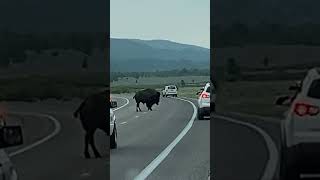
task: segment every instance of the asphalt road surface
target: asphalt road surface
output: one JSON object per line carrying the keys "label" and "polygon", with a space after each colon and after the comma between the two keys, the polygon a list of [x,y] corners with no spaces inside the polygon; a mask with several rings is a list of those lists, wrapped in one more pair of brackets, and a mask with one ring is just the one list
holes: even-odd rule
{"label": "asphalt road surface", "polygon": [[[187,125],[192,117],[194,112],[193,106],[189,103],[181,100],[170,98],[161,98],[159,106],[154,105],[153,110],[148,112],[145,106],[141,105],[142,112],[136,112],[134,99],[132,95],[123,96],[131,102],[127,106],[116,111],[118,130],[118,149],[112,150],[110,155],[111,165],[110,169],[111,173],[111,179],[133,179],[157,157],[174,140]],[[192,179],[207,179],[210,166],[210,120],[204,120],[200,121],[195,119],[192,127],[165,158],[156,167],[146,179],[157,179],[176,180],[181,179],[185,180]],[[125,100],[115,98],[121,104]]]}
{"label": "asphalt road surface", "polygon": [[[265,173],[270,155],[266,141],[262,135],[255,129],[244,125],[228,121],[224,119],[215,117],[212,121],[213,126],[212,131],[213,144],[214,150],[212,151],[213,169],[214,179],[218,180],[222,180],[226,179],[231,180],[258,180],[262,178]],[[275,136],[270,137],[274,140],[277,138],[278,128],[276,125],[269,122],[265,122],[254,118],[250,119],[247,117],[235,116],[234,119],[240,122],[246,122],[254,125]],[[269,179],[268,180],[276,179],[276,171],[273,171]]]}
{"label": "asphalt road surface", "polygon": [[[257,180],[261,179],[268,180],[280,180],[279,175],[279,160],[280,138],[280,125],[281,117],[275,117],[272,118],[268,117],[256,116],[241,114],[233,114],[229,113],[227,114],[223,114],[223,117],[231,117],[236,122],[231,122],[221,118],[213,118],[211,121],[211,130],[212,136],[211,142],[213,142],[213,151],[211,151],[214,172],[213,172],[215,180],[222,180],[226,179],[231,180]],[[270,152],[270,142],[267,142],[265,138],[256,128],[259,128],[267,134],[274,145],[277,152]],[[319,173],[309,174],[305,174],[301,173],[301,179],[320,179]],[[251,125],[251,128],[240,123],[234,123],[237,122],[243,122]]]}
{"label": "asphalt road surface", "polygon": [[[160,104],[153,107],[154,111],[148,112],[145,106],[141,104],[142,112],[135,112],[135,105],[132,95],[124,95],[129,101],[128,105],[116,111],[118,130],[118,148],[109,152],[108,143],[108,138],[100,131],[96,133],[96,143],[103,157],[102,159],[84,159],[83,154],[83,132],[79,120],[71,116],[80,103],[80,100],[68,102],[49,101],[33,103],[16,102],[7,104],[10,110],[17,111],[41,113],[50,115],[56,119],[61,126],[60,131],[50,139],[26,151],[10,157],[18,171],[21,180],[38,180],[42,179],[51,180],[108,179],[109,173],[112,179],[132,179],[140,173],[162,152],[168,147],[188,124],[194,113],[192,105],[184,101],[172,98],[161,98]],[[249,127],[220,118],[214,118],[210,120],[195,120],[191,128],[166,157],[155,168],[146,179],[166,179],[170,180],[207,179],[210,163],[210,142],[211,140],[212,179],[219,180],[258,180],[264,175],[270,158],[270,154],[265,138],[256,130]],[[22,121],[26,137],[24,146],[8,149],[9,153],[28,146],[52,133],[56,128],[53,122],[47,118],[34,115],[22,116],[17,115],[17,119]],[[275,144],[279,146],[279,122],[258,119],[253,117],[247,117],[236,115],[224,114],[228,117],[232,117],[238,121],[249,123],[262,129],[270,136]],[[116,98],[120,107],[127,101],[121,98]],[[271,177],[277,180],[278,167]],[[212,135],[210,140],[210,128]]]}
{"label": "asphalt road surface", "polygon": [[[17,102],[7,103],[7,105],[11,111],[42,113],[50,115],[58,121],[61,126],[61,128],[55,136],[26,151],[11,157],[11,159],[17,169],[20,180],[55,180],[59,179],[64,180],[73,180],[86,179],[91,180],[104,179],[108,179],[109,175],[109,150],[108,139],[106,135],[100,131],[96,133],[96,145],[103,157],[102,159],[85,159],[83,155],[83,149],[84,145],[83,140],[83,131],[79,120],[72,117],[72,114],[80,103],[80,101],[60,102],[51,100],[51,101],[32,103],[23,103]],[[26,139],[25,144],[21,148],[26,147],[35,142],[50,134],[56,130],[56,128],[51,120],[45,117],[40,117],[36,115],[22,115],[23,119],[23,126]],[[9,153],[17,150],[18,146],[16,149],[8,149]]]}

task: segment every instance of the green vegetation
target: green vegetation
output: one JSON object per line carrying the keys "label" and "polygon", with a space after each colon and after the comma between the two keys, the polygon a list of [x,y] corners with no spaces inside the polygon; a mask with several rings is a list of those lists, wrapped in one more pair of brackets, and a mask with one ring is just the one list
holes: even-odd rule
{"label": "green vegetation", "polygon": [[293,80],[276,80],[272,81],[249,81],[227,82],[220,82],[220,88],[217,89],[217,112],[239,112],[251,114],[270,116],[277,117],[281,116],[288,107],[277,106],[274,104],[277,97],[283,95],[292,95],[292,92],[288,90],[289,86],[296,82]]}
{"label": "green vegetation", "polygon": [[[97,37],[105,37],[103,33],[98,34],[96,33],[77,33],[73,32],[67,33],[21,33],[10,32],[8,29],[0,31],[0,67],[5,68],[12,62],[18,63],[19,62],[26,62],[26,50],[33,51],[40,54],[47,50],[73,50],[78,51],[84,54],[84,56],[88,56],[92,55],[93,49],[96,48],[103,50],[105,47],[105,40]],[[57,56],[60,54],[57,52],[53,52],[51,56]]]}
{"label": "green vegetation", "polygon": [[141,78],[159,77],[166,78],[174,77],[191,76],[210,76],[210,70],[208,69],[188,69],[184,68],[182,69],[178,69],[166,71],[146,72],[111,72],[110,76],[110,80],[111,82],[115,82],[127,77],[133,77],[137,80]]}
{"label": "green vegetation", "polygon": [[196,98],[198,98],[197,94],[195,93],[199,92],[201,87],[204,87],[202,86],[195,86],[193,87],[183,87],[179,89],[178,94],[179,97]]}
{"label": "green vegetation", "polygon": [[312,46],[316,46],[320,45],[320,37],[314,35],[320,33],[320,24],[311,23],[307,23],[294,25],[278,24],[261,22],[255,25],[249,26],[246,24],[236,22],[229,26],[223,26],[219,24],[214,24],[213,29],[215,36],[214,47],[218,48],[223,47],[253,45],[294,45],[298,44]]}
{"label": "green vegetation", "polygon": [[146,77],[140,78],[138,83],[135,83],[135,78],[131,77],[132,78],[122,78],[115,82],[111,83],[111,93],[117,94],[126,93],[134,93],[140,90],[147,88],[153,88],[158,90],[159,92],[163,89],[165,85],[171,84],[175,84],[178,88],[178,95],[182,97],[197,98],[196,94],[205,83],[209,81],[209,76],[178,76],[174,77]]}
{"label": "green vegetation", "polygon": [[[115,94],[130,93],[134,93],[140,90],[142,90],[146,88],[153,88],[159,91],[163,90],[161,89],[166,85],[143,85],[143,86],[136,87],[138,86],[124,86],[112,87],[111,89],[111,93]],[[197,98],[197,97],[196,93],[199,91],[202,86],[200,84],[196,84],[196,85],[185,87],[180,87],[178,90],[178,96],[180,97]]]}
{"label": "green vegetation", "polygon": [[50,98],[54,98],[60,100],[67,100],[76,97],[83,98],[87,96],[92,93],[107,87],[106,84],[106,78],[102,74],[96,73],[98,74],[79,74],[67,75],[63,74],[54,76],[33,76],[18,78],[14,78],[0,79],[1,86],[0,89],[0,100],[13,101],[29,101],[42,100]]}

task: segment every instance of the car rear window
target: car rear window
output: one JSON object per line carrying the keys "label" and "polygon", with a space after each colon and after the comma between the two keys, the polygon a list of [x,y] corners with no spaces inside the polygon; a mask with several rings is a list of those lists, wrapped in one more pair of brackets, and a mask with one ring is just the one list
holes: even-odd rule
{"label": "car rear window", "polygon": [[168,89],[176,89],[176,87],[174,86],[169,86]]}
{"label": "car rear window", "polygon": [[212,93],[210,91],[210,87],[211,86],[207,87],[206,92],[208,93]]}
{"label": "car rear window", "polygon": [[320,79],[316,79],[318,80],[314,80],[311,85],[309,89],[308,96],[312,98],[315,98],[320,99]]}

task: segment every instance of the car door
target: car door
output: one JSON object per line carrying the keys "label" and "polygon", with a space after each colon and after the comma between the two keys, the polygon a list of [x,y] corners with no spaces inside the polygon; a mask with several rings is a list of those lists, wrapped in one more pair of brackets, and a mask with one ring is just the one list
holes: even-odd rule
{"label": "car door", "polygon": [[6,152],[2,149],[0,149],[0,180],[9,180],[10,174],[10,169],[12,165],[10,160]]}

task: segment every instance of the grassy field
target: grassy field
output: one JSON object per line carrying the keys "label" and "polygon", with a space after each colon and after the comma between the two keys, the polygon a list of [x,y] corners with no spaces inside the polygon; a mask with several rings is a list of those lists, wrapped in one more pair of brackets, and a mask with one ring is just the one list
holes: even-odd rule
{"label": "grassy field", "polygon": [[181,97],[195,98],[199,97],[195,94],[199,91],[200,91],[201,86],[196,86],[198,87],[186,87],[180,88],[178,94],[179,92],[178,96]]}
{"label": "grassy field", "polygon": [[0,100],[13,101],[29,101],[42,100],[50,98],[53,98],[61,100],[67,100],[76,97],[82,98],[103,88],[107,87],[106,81],[106,77],[99,74],[81,74],[65,75],[59,74],[61,75],[41,76],[26,76],[28,77],[2,78],[0,80],[1,85],[0,88]]}
{"label": "grassy field", "polygon": [[[161,91],[164,86],[165,85],[143,85],[143,86],[136,87],[138,86],[123,86],[111,87],[111,93],[113,94],[130,93],[134,93],[140,90],[147,88],[153,88],[161,92]],[[196,93],[199,91],[202,86],[198,85],[197,86],[193,86],[181,87],[178,89],[178,96],[180,97],[197,98],[197,97]]]}
{"label": "grassy field", "polygon": [[181,81],[182,80],[186,83],[201,83],[206,82],[210,80],[210,77],[208,76],[181,76],[177,77],[143,77],[138,79],[138,83],[136,83],[136,79],[134,78],[123,78],[111,83],[111,87],[122,86],[127,86],[138,85],[136,86],[143,85],[156,85],[175,84],[179,84]]}
{"label": "grassy field", "polygon": [[[152,88],[161,91],[164,86],[170,84],[176,84],[178,87],[178,96],[182,96],[186,97],[195,98],[196,96],[196,92],[198,92],[200,88],[201,87],[205,85],[205,83],[209,81],[210,77],[208,76],[182,76],[180,77],[156,77],[142,78],[138,79],[138,83],[136,83],[136,79],[132,78],[124,78],[116,82],[111,83],[111,93],[115,94],[128,93],[134,93],[140,90],[147,88]],[[187,84],[183,87],[181,87],[181,79],[182,80]]]}
{"label": "grassy field", "polygon": [[277,106],[274,104],[277,97],[283,95],[292,95],[292,92],[287,89],[296,81],[292,80],[287,80],[285,81],[248,81],[230,82],[226,82],[222,83],[217,91],[217,111],[224,112],[239,112],[260,115],[270,116],[277,117],[281,116],[288,107],[281,106]]}
{"label": "grassy field", "polygon": [[[147,88],[153,88],[160,92],[161,92],[161,90],[162,86],[144,86],[137,88],[132,87],[128,86],[124,87],[125,86],[117,86],[119,87],[111,88],[111,93],[113,94],[130,93],[134,93],[140,90]],[[199,97],[195,94],[200,90],[200,88],[204,86],[190,86],[186,87],[180,87],[178,91],[178,97],[185,97],[192,98],[196,98]]]}

